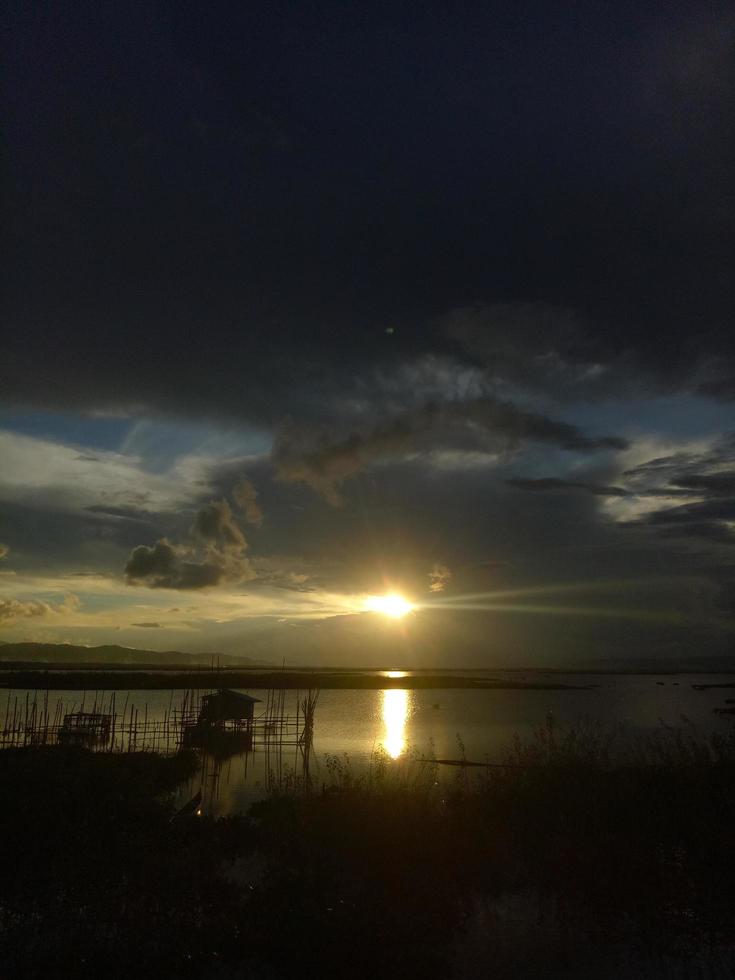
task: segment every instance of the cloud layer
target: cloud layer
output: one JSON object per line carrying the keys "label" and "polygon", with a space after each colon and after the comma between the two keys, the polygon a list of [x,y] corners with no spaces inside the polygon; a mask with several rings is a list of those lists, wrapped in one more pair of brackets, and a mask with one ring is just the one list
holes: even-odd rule
{"label": "cloud layer", "polygon": [[152,588],[188,590],[208,588],[228,582],[238,582],[254,578],[255,573],[245,555],[247,543],[227,500],[212,501],[198,510],[189,533],[195,544],[204,554],[198,559],[194,556],[191,548],[174,546],[164,537],[151,546],[140,545],[133,549],[125,566],[126,580],[132,584],[144,584]]}
{"label": "cloud layer", "polygon": [[272,458],[281,478],[307,484],[333,505],[341,504],[339,486],[346,480],[377,462],[400,458],[419,452],[455,446],[507,454],[516,451],[526,443],[549,444],[565,450],[583,453],[627,448],[626,440],[616,436],[589,437],[574,425],[537,413],[524,410],[505,400],[486,397],[457,402],[430,403],[392,418],[363,433],[354,433],[342,440],[331,442],[289,424],[282,427],[274,444]]}
{"label": "cloud layer", "polygon": [[[566,582],[674,578],[677,586],[651,585],[650,604],[691,610],[699,649],[729,643],[734,571],[735,361],[731,256],[735,250],[732,12],[716,5],[683,11],[680,5],[564,8],[538,2],[519,20],[512,5],[478,4],[456,18],[432,2],[410,15],[394,3],[366,18],[351,4],[335,17],[255,2],[238,18],[199,18],[188,9],[155,31],[144,8],[50,6],[38,17],[30,5],[11,0],[15,42],[5,59],[14,96],[5,125],[9,151],[3,350],[0,360],[0,513],[1,596],[12,630],[130,631],[133,642],[147,623],[152,643],[176,627],[184,642],[231,642],[273,615],[290,636],[293,609],[345,614],[356,595],[393,588],[423,599]],[[489,624],[475,611],[452,627],[485,657],[534,650],[534,628],[520,616]],[[549,654],[613,643],[610,621],[603,627],[543,624]],[[624,624],[615,640],[642,650],[684,644],[681,634]],[[83,605],[72,615],[53,612],[70,583],[86,582]]]}
{"label": "cloud layer", "polygon": [[0,598],[0,624],[12,624],[22,620],[33,619],[33,620],[68,616],[77,611],[79,604],[78,597],[72,594],[67,594],[61,602],[47,602],[36,600],[20,600],[12,598]]}

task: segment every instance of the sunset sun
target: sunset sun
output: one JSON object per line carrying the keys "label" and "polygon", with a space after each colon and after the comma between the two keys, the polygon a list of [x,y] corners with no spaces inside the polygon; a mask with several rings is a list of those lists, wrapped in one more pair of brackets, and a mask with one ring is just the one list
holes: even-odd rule
{"label": "sunset sun", "polygon": [[414,605],[400,595],[395,593],[372,596],[368,598],[365,604],[365,608],[370,611],[380,613],[391,618],[399,619],[403,617],[414,609]]}

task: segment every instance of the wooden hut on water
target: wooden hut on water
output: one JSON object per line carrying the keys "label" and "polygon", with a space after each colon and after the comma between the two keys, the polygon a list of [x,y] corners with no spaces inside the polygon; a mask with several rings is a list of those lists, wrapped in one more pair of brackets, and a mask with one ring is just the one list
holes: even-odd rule
{"label": "wooden hut on water", "polygon": [[229,722],[234,723],[229,727],[238,728],[250,728],[253,721],[255,704],[260,703],[260,699],[227,689],[223,689],[202,697],[198,721],[200,725],[215,725]]}
{"label": "wooden hut on water", "polygon": [[202,696],[200,709],[196,721],[185,726],[183,736],[183,744],[192,747],[201,748],[216,756],[223,757],[252,749],[254,714],[255,705],[260,703],[260,699],[226,689]]}

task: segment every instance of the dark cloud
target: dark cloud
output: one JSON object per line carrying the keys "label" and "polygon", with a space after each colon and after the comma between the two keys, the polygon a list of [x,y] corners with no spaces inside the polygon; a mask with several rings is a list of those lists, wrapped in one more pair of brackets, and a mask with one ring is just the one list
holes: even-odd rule
{"label": "dark cloud", "polygon": [[708,447],[700,451],[681,451],[654,458],[627,470],[622,474],[629,483],[636,486],[649,483],[654,480],[660,484],[665,480],[671,487],[687,487],[686,481],[692,479],[700,482],[700,489],[702,480],[708,481],[715,477],[715,482],[728,479],[735,468],[735,437],[731,434],[723,433]]}
{"label": "dark cloud", "polygon": [[222,564],[213,560],[198,562],[189,561],[184,559],[181,552],[165,539],[161,539],[153,546],[140,545],[132,550],[125,568],[125,574],[129,584],[144,584],[152,588],[166,588],[183,590],[204,588],[218,585],[226,579],[226,570]]}
{"label": "dark cloud", "polygon": [[221,500],[208,503],[199,510],[190,529],[190,536],[203,554],[197,561],[189,548],[172,545],[165,537],[152,546],[140,545],[133,549],[125,567],[126,580],[131,584],[145,584],[152,588],[169,588],[185,590],[206,588],[224,583],[252,579],[255,574],[245,554],[247,543],[227,501]]}
{"label": "dark cloud", "polygon": [[253,526],[260,527],[263,521],[263,513],[258,500],[258,491],[252,482],[248,478],[244,478],[232,489],[232,494],[233,498],[244,514],[246,521]]}
{"label": "dark cloud", "polygon": [[560,491],[579,491],[602,497],[654,498],[671,499],[678,497],[691,497],[694,487],[685,489],[682,485],[665,485],[660,488],[630,488],[614,485],[607,485],[589,481],[551,477],[525,478],[518,477],[506,479],[506,484],[517,489],[541,493]]}
{"label": "dark cloud", "polygon": [[130,625],[133,627],[151,629],[158,629],[162,628],[161,624],[156,622],[141,622],[139,623],[131,623]]}
{"label": "dark cloud", "polygon": [[628,491],[626,495],[633,497],[648,498],[674,499],[679,498],[690,498],[696,491],[689,489],[685,489],[675,486],[666,483],[662,488],[639,488]]}
{"label": "dark cloud", "polygon": [[688,498],[685,502],[672,506],[664,506],[639,516],[634,523],[653,529],[661,538],[686,538],[718,544],[732,545],[735,541],[735,440],[731,434],[725,434],[700,452],[679,452],[654,458],[625,472],[623,478],[630,495],[645,498]]}
{"label": "dark cloud", "polygon": [[13,567],[19,570],[41,567],[45,572],[65,571],[77,573],[106,571],[118,575],[122,559],[140,540],[145,523],[152,532],[152,539],[177,534],[187,526],[188,520],[177,515],[148,515],[148,521],[98,512],[60,513],[52,504],[44,507],[25,502],[26,495],[20,493],[18,502],[0,502],[0,533],[12,550]]}
{"label": "dark cloud", "polygon": [[698,490],[694,486],[690,492],[699,494],[703,492],[707,495],[705,500],[657,510],[638,519],[635,523],[652,528],[662,537],[702,539],[714,543],[735,546],[735,496],[723,495],[724,484],[716,484],[714,489],[710,488],[709,481],[704,481],[705,486]]}
{"label": "dark cloud", "polygon": [[692,521],[728,521],[735,522],[735,497],[730,498],[717,498],[706,500],[700,503],[691,503],[675,507],[655,511],[646,518],[647,523],[655,525],[668,524],[687,524]]}
{"label": "dark cloud", "polygon": [[528,442],[536,442],[582,453],[626,448],[626,440],[616,437],[590,438],[571,424],[520,408],[508,401],[490,397],[455,402],[431,403],[388,420],[365,433],[354,433],[340,441],[331,443],[291,424],[283,425],[274,444],[272,459],[282,479],[308,484],[334,506],[341,503],[339,484],[375,463],[417,452],[457,445],[492,452],[511,452]]}
{"label": "dark cloud", "polygon": [[197,513],[191,529],[192,536],[204,544],[207,548],[223,552],[243,552],[247,546],[245,538],[232,513],[230,506],[226,500],[212,502],[201,508]]}
{"label": "dark cloud", "polygon": [[712,495],[735,495],[735,471],[704,474],[692,473],[670,480],[674,486],[706,493]]}
{"label": "dark cloud", "polygon": [[328,418],[365,395],[370,413],[383,406],[371,380],[431,353],[479,365],[489,383],[518,384],[563,398],[635,388],[666,390],[709,383],[711,393],[726,396],[735,371],[731,333],[732,173],[733,17],[711,7],[683,15],[677,7],[555,13],[538,0],[520,22],[507,7],[488,5],[449,21],[441,4],[428,3],[416,23],[389,7],[366,20],[355,11],[297,13],[255,2],[245,16],[199,19],[190,10],[167,22],[147,8],[129,12],[76,3],[73,15],[49,8],[39,20],[15,0],[13,41],[3,53],[14,95],[5,123],[9,148],[5,330],[0,389],[6,403],[266,421],[287,413],[311,420]]}
{"label": "dark cloud", "polygon": [[731,546],[735,546],[735,533],[723,523],[714,520],[710,521],[696,518],[698,517],[690,513],[685,519],[671,521],[663,520],[647,522],[656,527],[659,535],[663,537],[674,538],[688,538],[701,539],[713,543]]}
{"label": "dark cloud", "polygon": [[717,379],[701,383],[698,389],[700,393],[709,396],[726,401],[731,401],[735,400],[735,376],[729,375]]}
{"label": "dark cloud", "polygon": [[[340,488],[344,506],[325,508],[318,496],[303,493],[298,485],[278,480],[265,459],[245,464],[269,505],[269,523],[252,563],[258,577],[253,586],[282,583],[292,588],[287,571],[306,576],[306,587],[349,593],[371,592],[392,587],[418,597],[427,593],[427,572],[440,564],[452,569],[451,594],[471,593],[559,581],[573,582],[593,578],[626,579],[660,575],[662,565],[681,578],[683,595],[687,577],[698,572],[708,555],[694,556],[690,545],[678,538],[662,538],[659,529],[647,525],[619,523],[603,505],[606,498],[589,492],[522,492],[506,483],[507,467],[498,465],[458,470],[437,468],[430,456],[415,455],[402,462],[393,460],[373,469],[365,481],[346,481]],[[605,486],[615,471],[615,458],[575,471],[579,482]],[[547,448],[530,448],[521,461],[525,471],[543,469],[548,460]],[[223,476],[222,492],[227,492],[235,477],[230,473]],[[628,499],[615,495],[607,499],[616,504]],[[663,496],[677,496],[673,489]]]}
{"label": "dark cloud", "polygon": [[[589,493],[526,493],[507,485],[504,466],[457,471],[436,469],[430,459],[418,456],[404,462],[391,461],[371,471],[369,482],[346,482],[341,489],[344,506],[325,508],[317,496],[303,494],[296,485],[275,480],[263,462],[253,472],[269,503],[268,533],[263,542],[269,558],[253,557],[259,582],[269,575],[280,576],[285,568],[309,576],[309,585],[341,592],[375,591],[388,584],[419,596],[427,591],[427,572],[437,564],[452,569],[452,593],[473,592],[487,588],[520,587],[524,582],[575,581],[591,576],[624,578],[660,573],[662,546],[651,527],[618,524],[600,507],[605,498]],[[670,566],[683,576],[695,568],[690,550],[671,556]],[[537,456],[524,458],[524,465],[543,466],[547,451],[541,448]],[[676,551],[679,545],[673,540],[664,547]],[[595,482],[589,472],[584,482]]]}
{"label": "dark cloud", "polygon": [[617,486],[607,486],[586,482],[547,477],[548,478],[516,478],[505,480],[508,485],[519,489],[542,492],[561,490],[578,490],[590,493],[597,496],[605,496],[622,497],[630,495],[627,490]]}
{"label": "dark cloud", "polygon": [[600,397],[619,392],[621,384],[628,388],[651,383],[651,378],[631,369],[632,349],[619,351],[583,317],[573,311],[542,302],[517,302],[513,303],[482,303],[454,310],[439,318],[439,330],[455,343],[462,357],[481,368],[487,381],[497,385],[518,385],[525,389],[541,391],[560,399]]}

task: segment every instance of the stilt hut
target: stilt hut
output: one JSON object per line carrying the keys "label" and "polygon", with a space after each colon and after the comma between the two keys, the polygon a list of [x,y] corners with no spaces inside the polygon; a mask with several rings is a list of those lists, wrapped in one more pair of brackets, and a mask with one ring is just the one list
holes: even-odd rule
{"label": "stilt hut", "polygon": [[248,695],[226,689],[203,696],[198,720],[200,725],[216,725],[228,722],[234,723],[229,727],[236,728],[250,728],[254,717],[254,706],[261,701]]}
{"label": "stilt hut", "polygon": [[198,719],[192,724],[186,725],[183,734],[183,744],[190,747],[201,748],[216,757],[224,758],[251,749],[253,737],[254,709],[259,699],[230,690],[223,689],[202,697]]}

